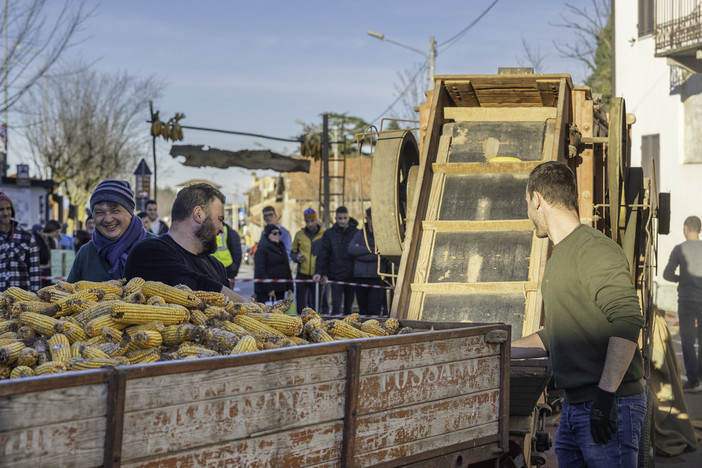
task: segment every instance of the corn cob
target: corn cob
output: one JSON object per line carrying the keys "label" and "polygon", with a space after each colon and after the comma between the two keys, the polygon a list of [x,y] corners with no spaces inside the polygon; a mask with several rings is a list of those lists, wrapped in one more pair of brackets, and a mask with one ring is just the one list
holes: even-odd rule
{"label": "corn cob", "polygon": [[153,296],[148,298],[145,302],[145,304],[152,305],[158,305],[163,306],[168,305],[165,299],[160,296]]}
{"label": "corn cob", "polygon": [[18,339],[25,340],[32,339],[37,337],[37,334],[35,330],[28,326],[23,326],[18,329],[17,333]]}
{"label": "corn cob", "polygon": [[38,301],[39,299],[36,293],[24,290],[24,289],[14,286],[10,286],[4,293],[5,295],[13,297],[15,300],[26,301]]}
{"label": "corn cob", "polygon": [[19,316],[20,323],[24,325],[28,326],[38,333],[50,337],[54,335],[54,326],[58,321],[57,319],[40,314],[31,312],[22,312]]}
{"label": "corn cob", "polygon": [[180,358],[184,358],[188,356],[207,357],[219,356],[219,353],[206,347],[196,344],[189,342],[185,342],[180,345],[176,353]]}
{"label": "corn cob", "polygon": [[274,336],[284,337],[285,334],[268,325],[267,325],[252,317],[248,316],[248,314],[240,314],[233,317],[233,322],[251,332],[255,331],[258,332],[264,332]]}
{"label": "corn cob", "polygon": [[9,320],[0,321],[0,333],[11,332],[16,332],[20,329],[20,324],[17,320],[13,319],[9,319]]}
{"label": "corn cob", "polygon": [[233,303],[233,314],[240,314],[250,312],[263,313],[263,310],[258,303],[254,302],[245,302],[241,303]]}
{"label": "corn cob", "polygon": [[159,352],[155,347],[150,349],[144,349],[131,352],[126,355],[126,357],[128,360],[129,364],[143,364],[160,361],[161,357]]}
{"label": "corn cob", "polygon": [[17,301],[11,305],[13,306],[11,310],[13,315],[18,315],[22,312],[26,311],[31,312],[38,313],[49,316],[54,316],[60,310],[59,306],[41,301]]}
{"label": "corn cob", "polygon": [[187,309],[180,307],[154,306],[138,304],[118,303],[114,305],[111,315],[115,321],[128,324],[144,324],[153,321],[159,321],[165,325],[180,324],[186,320],[188,313]]}
{"label": "corn cob", "polygon": [[114,293],[106,293],[104,297],[103,296],[103,301],[114,300],[121,300],[121,296]]}
{"label": "corn cob", "polygon": [[72,294],[76,292],[75,285],[66,281],[62,280],[57,280],[55,285],[53,286],[56,288],[62,291]]}
{"label": "corn cob", "polygon": [[114,343],[118,343],[122,341],[123,337],[123,332],[118,329],[106,326],[100,328],[100,334],[107,342]]}
{"label": "corn cob", "polygon": [[225,305],[225,309],[228,313],[233,314],[234,314],[234,307],[235,303],[231,301],[230,301]]}
{"label": "corn cob", "polygon": [[0,347],[0,365],[10,365],[17,361],[21,351],[25,348],[25,344],[21,341],[15,341]]}
{"label": "corn cob", "polygon": [[60,319],[54,326],[55,333],[60,333],[65,335],[68,339],[71,344],[78,341],[84,341],[88,339],[88,335],[83,328],[76,324],[64,319]]}
{"label": "corn cob", "polygon": [[202,312],[209,318],[214,318],[218,320],[231,320],[232,316],[224,307],[212,306],[207,306]]}
{"label": "corn cob", "polygon": [[258,351],[256,340],[251,336],[243,336],[238,342],[232,349],[230,354],[240,354]]}
{"label": "corn cob", "polygon": [[371,335],[376,336],[387,336],[388,334],[386,330],[381,326],[377,320],[370,319],[372,320],[367,320],[361,324],[361,330]]}
{"label": "corn cob", "polygon": [[236,346],[241,337],[249,335],[240,332],[238,333],[233,333],[220,329],[212,328],[206,330],[204,333],[204,341],[208,347],[217,351],[222,354],[230,353],[232,349]]}
{"label": "corn cob", "polygon": [[37,293],[38,297],[45,302],[50,303],[55,303],[59,300],[63,298],[68,297],[72,294],[62,289],[60,289],[55,286],[50,286],[40,289]]}
{"label": "corn cob", "polygon": [[25,377],[29,377],[34,375],[34,372],[31,367],[25,366],[17,366],[11,371],[10,378],[12,379]]}
{"label": "corn cob", "polygon": [[389,335],[395,334],[400,327],[400,323],[397,319],[390,317],[380,324],[387,331]]}
{"label": "corn cob", "polygon": [[184,284],[179,284],[175,286],[173,286],[177,289],[188,292],[189,293],[193,293],[194,291],[188,286]]}
{"label": "corn cob", "polygon": [[160,322],[154,321],[146,324],[138,325],[132,325],[123,330],[131,337],[137,332],[144,330],[149,330],[156,331],[160,333],[164,332],[165,326]]}
{"label": "corn cob", "polygon": [[60,299],[56,303],[62,309],[55,315],[60,316],[64,316],[79,313],[86,309],[95,303],[101,301],[105,294],[102,290],[92,289],[86,289],[77,292],[67,297]]}
{"label": "corn cob", "polygon": [[15,341],[19,340],[18,333],[16,332],[5,332],[1,334],[0,335],[0,340],[5,341]]}
{"label": "corn cob", "polygon": [[300,314],[300,316],[305,324],[310,320],[313,319],[321,319],[320,315],[315,311],[311,308],[307,307],[308,308],[303,308]]}
{"label": "corn cob", "polygon": [[93,346],[89,347],[84,347],[80,356],[85,359],[102,358],[108,358],[110,357],[108,353],[104,351],[98,346]]}
{"label": "corn cob", "polygon": [[349,339],[368,338],[370,335],[362,331],[342,320],[338,320],[334,319],[327,322],[326,325],[326,331],[335,338]]}
{"label": "corn cob", "polygon": [[122,295],[123,293],[122,287],[116,285],[116,284],[108,282],[79,281],[74,284],[75,292],[91,289],[100,290],[104,293],[113,293],[118,295]]}
{"label": "corn cob", "polygon": [[142,288],[142,291],[146,297],[159,296],[165,299],[167,303],[181,305],[187,308],[198,308],[204,305],[203,301],[191,292],[185,291],[165,284],[160,282],[151,281],[147,281]]}
{"label": "corn cob", "polygon": [[246,316],[253,318],[281,332],[287,336],[296,336],[301,334],[303,330],[303,322],[299,317],[276,313],[263,314],[253,313],[247,313]]}
{"label": "corn cob", "polygon": [[203,326],[208,319],[208,317],[204,312],[197,309],[194,309],[190,311],[190,322],[195,325]]}
{"label": "corn cob", "polygon": [[413,328],[409,327],[403,327],[397,331],[396,334],[399,335],[414,333],[415,331]]}
{"label": "corn cob", "polygon": [[96,318],[87,323],[84,328],[87,333],[90,337],[94,337],[100,335],[100,329],[103,327],[109,327],[121,330],[127,327],[129,324],[117,322],[113,319],[111,315],[104,315]]}
{"label": "corn cob", "polygon": [[206,305],[210,306],[225,307],[229,301],[227,297],[223,294],[219,292],[209,291],[193,291],[192,294],[202,300]]}
{"label": "corn cob", "polygon": [[125,296],[124,295],[123,302],[141,304],[146,304],[147,300],[146,298],[141,291],[137,291],[133,293]]}
{"label": "corn cob", "polygon": [[40,375],[53,374],[57,373],[66,372],[67,368],[65,363],[60,361],[50,361],[45,363],[41,364],[34,368],[34,375]]}
{"label": "corn cob", "polygon": [[286,298],[274,304],[271,309],[269,313],[283,313],[283,314],[287,312],[291,306],[293,302],[293,296],[291,295]]}
{"label": "corn cob", "polygon": [[145,279],[138,277],[134,277],[126,283],[123,289],[123,295],[126,296],[134,293],[138,291],[142,288],[145,283]]}
{"label": "corn cob", "polygon": [[107,342],[107,341],[103,336],[99,335],[92,337],[82,343],[86,346],[96,346]]}
{"label": "corn cob", "polygon": [[309,341],[301,337],[297,336],[288,336],[289,341],[290,340],[298,346],[302,345],[306,345],[310,343]]}
{"label": "corn cob", "polygon": [[131,344],[131,340],[128,335],[119,343],[106,343],[98,346],[100,349],[105,352],[111,357],[124,356],[129,350]]}
{"label": "corn cob", "polygon": [[117,366],[124,365],[129,362],[122,359],[107,357],[94,357],[96,358],[74,359],[70,365],[70,369],[75,371]]}
{"label": "corn cob", "polygon": [[360,315],[357,313],[353,313],[346,316],[342,319],[344,322],[349,324],[360,330],[361,324]]}
{"label": "corn cob", "polygon": [[197,339],[201,333],[197,326],[189,324],[183,324],[179,325],[172,325],[165,327],[162,332],[163,341],[163,345],[168,346],[175,346],[187,341],[191,341]]}
{"label": "corn cob", "polygon": [[334,341],[331,335],[328,334],[323,328],[317,327],[313,327],[307,334],[308,340],[313,343],[321,343]]}
{"label": "corn cob", "polygon": [[303,328],[303,333],[308,335],[310,331],[316,328],[324,328],[324,323],[322,319],[320,318],[314,318],[309,320],[305,323],[305,324]]}
{"label": "corn cob", "polygon": [[8,365],[0,365],[0,380],[3,379],[9,379],[11,374],[12,367]]}
{"label": "corn cob", "polygon": [[110,314],[114,305],[121,301],[115,300],[109,300],[105,301],[99,302],[91,306],[79,313],[74,316],[75,320],[80,324],[85,327],[87,323],[101,316],[108,315]]}
{"label": "corn cob", "polygon": [[16,362],[17,366],[23,366],[32,367],[37,363],[38,359],[38,355],[37,351],[33,348],[29,347],[26,347],[21,350]]}
{"label": "corn cob", "polygon": [[72,359],[73,358],[81,358],[82,356],[83,350],[85,349],[85,345],[81,342],[74,342],[73,344],[72,342],[70,349]]}
{"label": "corn cob", "polygon": [[217,323],[218,327],[222,329],[223,330],[230,332],[246,332],[246,329],[238,325],[237,325],[230,321],[221,321]]}
{"label": "corn cob", "polygon": [[48,341],[44,337],[40,337],[33,343],[33,347],[37,353],[38,358],[37,359],[37,364],[42,364],[51,361],[50,356]]}
{"label": "corn cob", "polygon": [[163,341],[162,335],[158,331],[144,330],[138,332],[134,334],[133,341],[138,347],[144,349],[157,347],[161,345]]}
{"label": "corn cob", "polygon": [[49,340],[49,350],[51,355],[52,361],[57,361],[64,362],[70,360],[71,356],[70,343],[68,339],[65,335],[57,333],[52,336]]}

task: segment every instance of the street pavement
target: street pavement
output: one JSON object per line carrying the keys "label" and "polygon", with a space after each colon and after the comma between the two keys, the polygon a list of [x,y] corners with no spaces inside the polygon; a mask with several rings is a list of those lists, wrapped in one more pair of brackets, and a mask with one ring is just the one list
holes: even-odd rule
{"label": "street pavement", "polygon": [[242,296],[246,298],[251,298],[254,294],[254,283],[252,282],[240,281],[247,279],[253,279],[254,273],[254,264],[252,259],[249,264],[242,262],[234,286],[234,291]]}

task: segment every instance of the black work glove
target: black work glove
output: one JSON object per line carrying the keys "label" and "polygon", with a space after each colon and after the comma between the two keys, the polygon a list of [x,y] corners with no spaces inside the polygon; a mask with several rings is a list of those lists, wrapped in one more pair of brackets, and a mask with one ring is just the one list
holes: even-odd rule
{"label": "black work glove", "polygon": [[603,390],[598,387],[596,396],[593,402],[590,412],[590,431],[594,442],[598,444],[603,444],[608,442],[617,431],[618,408],[615,399],[615,394]]}

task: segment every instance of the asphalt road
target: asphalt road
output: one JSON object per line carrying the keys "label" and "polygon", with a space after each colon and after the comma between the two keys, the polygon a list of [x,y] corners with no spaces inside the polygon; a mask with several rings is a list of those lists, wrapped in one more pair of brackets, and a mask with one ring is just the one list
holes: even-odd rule
{"label": "asphalt road", "polygon": [[244,297],[248,298],[254,295],[254,283],[252,282],[240,281],[238,280],[253,279],[254,273],[254,265],[252,260],[248,265],[242,262],[234,286],[234,291]]}

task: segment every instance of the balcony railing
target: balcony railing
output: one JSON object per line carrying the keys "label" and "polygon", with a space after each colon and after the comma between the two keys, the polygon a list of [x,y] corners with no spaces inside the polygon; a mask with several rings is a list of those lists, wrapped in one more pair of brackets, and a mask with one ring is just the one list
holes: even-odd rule
{"label": "balcony railing", "polygon": [[656,55],[663,56],[687,49],[702,45],[702,0],[656,0],[655,37]]}

